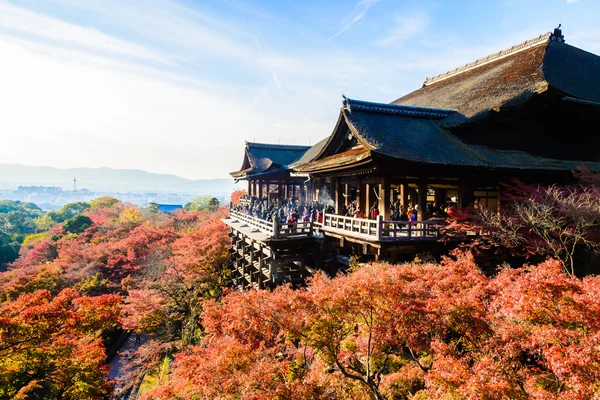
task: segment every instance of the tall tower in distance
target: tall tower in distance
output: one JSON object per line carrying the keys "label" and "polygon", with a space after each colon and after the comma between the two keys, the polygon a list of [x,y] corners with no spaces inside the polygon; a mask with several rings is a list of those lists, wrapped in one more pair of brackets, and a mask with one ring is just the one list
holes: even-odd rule
{"label": "tall tower in distance", "polygon": [[76,191],[76,177],[74,177],[73,182],[73,191]]}

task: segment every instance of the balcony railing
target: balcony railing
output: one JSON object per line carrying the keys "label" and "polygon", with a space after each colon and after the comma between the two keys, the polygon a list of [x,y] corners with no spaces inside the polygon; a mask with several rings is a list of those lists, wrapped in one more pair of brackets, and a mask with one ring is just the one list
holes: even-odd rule
{"label": "balcony railing", "polygon": [[399,241],[422,240],[435,240],[441,237],[441,229],[447,224],[442,220],[414,221],[384,221],[381,216],[374,220],[356,218],[331,214],[324,214],[322,223],[314,222],[283,223],[268,221],[230,209],[230,218],[235,222],[239,222],[243,226],[251,227],[276,239],[283,238],[313,235],[313,230],[371,241]]}
{"label": "balcony railing", "polygon": [[234,210],[230,210],[229,214],[229,218],[242,224],[241,226],[246,226],[254,228],[256,230],[269,235],[274,239],[304,236],[312,236],[313,232],[313,223],[311,222],[282,223],[278,221],[268,221],[249,215]]}
{"label": "balcony railing", "polygon": [[362,219],[351,217],[325,214],[323,218],[323,223],[318,225],[318,228],[323,231],[362,239],[380,241],[424,240],[433,240],[438,239],[441,235],[441,228],[447,224],[442,220],[416,221],[384,221],[381,215],[375,220]]}

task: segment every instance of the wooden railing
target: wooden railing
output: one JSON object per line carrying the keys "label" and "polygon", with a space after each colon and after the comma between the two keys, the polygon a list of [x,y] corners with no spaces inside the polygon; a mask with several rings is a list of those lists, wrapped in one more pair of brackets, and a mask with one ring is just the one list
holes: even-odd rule
{"label": "wooden railing", "polygon": [[441,235],[441,228],[447,224],[442,220],[431,220],[427,221],[382,221],[382,233],[381,240],[408,240],[417,239],[415,240],[438,239]]}
{"label": "wooden railing", "polygon": [[244,225],[252,227],[266,233],[272,233],[274,229],[273,223],[256,217],[239,212],[230,209],[229,216],[230,218],[238,221],[244,224]]}
{"label": "wooden railing", "polygon": [[236,220],[244,225],[255,228],[261,232],[271,235],[272,238],[283,238],[295,236],[312,236],[313,232],[313,223],[301,221],[294,223],[282,223],[278,221],[268,221],[249,215],[234,210],[230,210],[228,217],[235,221]]}
{"label": "wooden railing", "polygon": [[316,226],[322,231],[369,240],[382,241],[425,240],[429,239],[434,240],[441,236],[441,229],[446,223],[442,220],[416,221],[384,221],[381,215],[375,220],[364,219],[327,214],[323,215],[323,223]]}
{"label": "wooden railing", "polygon": [[381,226],[378,220],[372,220],[329,214],[324,214],[321,229],[325,231],[342,231],[355,236],[360,236],[369,237],[373,236],[378,237],[381,233],[379,230]]}
{"label": "wooden railing", "polygon": [[435,240],[441,237],[441,228],[447,224],[442,220],[414,221],[384,221],[381,216],[374,220],[365,219],[329,214],[323,214],[323,223],[315,222],[308,222],[284,223],[268,221],[233,210],[230,210],[229,218],[242,224],[241,226],[249,226],[274,238],[287,238],[295,236],[312,236],[314,228],[322,232],[333,233],[344,236],[373,241],[399,241],[422,240]]}

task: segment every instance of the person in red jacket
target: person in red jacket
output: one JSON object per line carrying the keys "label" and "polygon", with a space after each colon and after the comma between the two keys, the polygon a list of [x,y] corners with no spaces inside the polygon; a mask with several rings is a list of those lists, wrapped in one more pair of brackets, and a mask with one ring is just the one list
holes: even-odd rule
{"label": "person in red jacket", "polygon": [[374,201],[372,206],[370,210],[370,218],[375,220],[379,214],[378,206],[376,201]]}

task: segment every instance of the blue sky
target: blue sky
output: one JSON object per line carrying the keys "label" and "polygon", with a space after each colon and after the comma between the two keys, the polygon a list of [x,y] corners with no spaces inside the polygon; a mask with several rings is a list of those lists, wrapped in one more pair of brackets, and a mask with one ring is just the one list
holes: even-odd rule
{"label": "blue sky", "polygon": [[193,178],[223,177],[241,165],[244,140],[277,143],[312,144],[330,134],[335,124],[343,94],[351,98],[388,102],[420,87],[424,79],[547,32],[561,22],[568,43],[600,55],[600,0],[416,1],[407,0],[311,1],[248,1],[242,0],[170,1],[46,0],[0,1],[0,108],[1,162],[62,167],[95,167],[132,168]]}

